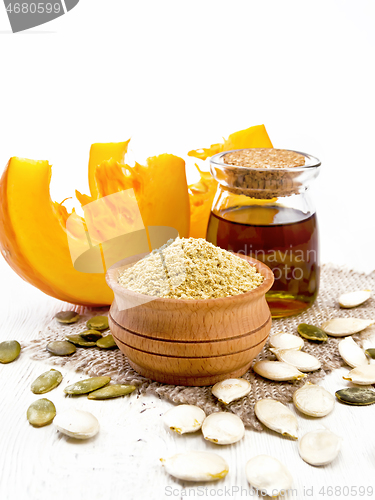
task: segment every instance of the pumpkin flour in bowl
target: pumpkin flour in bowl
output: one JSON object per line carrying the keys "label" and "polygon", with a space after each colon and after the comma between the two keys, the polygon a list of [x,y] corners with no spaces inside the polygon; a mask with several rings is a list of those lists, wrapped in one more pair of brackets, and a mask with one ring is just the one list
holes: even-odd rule
{"label": "pumpkin flour in bowl", "polygon": [[190,238],[177,238],[174,240],[170,240],[164,245],[120,274],[118,278],[118,283],[125,288],[142,294],[160,297],[178,299],[202,299],[219,298],[237,295],[253,290],[263,283],[264,279],[255,266],[251,265],[245,260],[202,239]]}

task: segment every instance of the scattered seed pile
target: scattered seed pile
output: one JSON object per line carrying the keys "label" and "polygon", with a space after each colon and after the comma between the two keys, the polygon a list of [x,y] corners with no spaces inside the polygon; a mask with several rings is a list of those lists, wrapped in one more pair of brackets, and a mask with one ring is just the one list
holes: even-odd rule
{"label": "scattered seed pile", "polygon": [[[54,319],[43,328],[35,340],[21,347],[33,358],[53,366],[62,366],[88,376],[110,376],[115,384],[128,384],[137,386],[140,394],[157,394],[160,398],[176,404],[194,404],[203,409],[207,415],[223,410],[223,405],[213,396],[211,387],[188,387],[169,385],[154,382],[139,375],[130,366],[126,357],[117,349],[77,348],[76,352],[69,356],[51,355],[46,349],[46,343],[64,339],[68,335],[79,334],[88,329],[86,323],[93,315],[93,309],[78,307],[78,311],[82,316],[76,324],[60,324]],[[273,320],[271,335],[282,332],[292,334],[296,337],[297,344],[303,340],[296,330],[301,323],[320,326],[329,319],[340,317],[355,317],[363,319],[375,319],[375,299],[371,298],[353,311],[340,308],[337,298],[339,294],[356,290],[375,289],[375,273],[363,274],[340,267],[324,264],[321,270],[321,285],[319,295],[313,306],[299,315]],[[291,403],[294,392],[307,382],[318,383],[328,373],[341,366],[347,366],[339,354],[338,346],[341,339],[330,336],[326,342],[318,342],[305,339],[303,351],[318,358],[322,366],[320,370],[307,374],[306,378],[292,382],[278,382],[265,379],[257,374],[251,369],[242,377],[251,383],[251,390],[249,394],[226,405],[225,409],[238,415],[247,427],[260,431],[264,429],[254,414],[255,402],[265,398],[272,398],[284,403]],[[371,340],[375,334],[375,326],[371,326],[362,332],[354,335],[353,339],[363,347],[375,345]],[[275,360],[275,355],[271,352],[268,343],[254,361]],[[352,401],[354,395],[348,393],[347,382],[343,381],[342,388],[346,387],[344,396],[340,394],[340,398]],[[108,307],[94,311],[97,316],[108,313]],[[362,390],[359,399],[364,401]]]}
{"label": "scattered seed pile", "polygon": [[203,239],[187,238],[177,238],[173,240],[169,240],[165,245],[120,274],[118,281],[122,286],[133,291],[147,295],[162,297],[188,299],[205,299],[232,296],[247,292],[259,286],[264,280],[263,276],[257,272],[256,268],[243,259],[225,250],[219,248]]}

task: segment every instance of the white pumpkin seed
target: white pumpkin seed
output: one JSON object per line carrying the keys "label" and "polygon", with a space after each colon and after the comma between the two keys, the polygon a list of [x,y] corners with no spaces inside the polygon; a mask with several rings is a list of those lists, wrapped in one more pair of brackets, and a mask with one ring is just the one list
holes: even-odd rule
{"label": "white pumpkin seed", "polygon": [[284,333],[279,333],[270,336],[269,340],[270,346],[279,349],[301,349],[304,345],[304,340],[299,337],[295,335]]}
{"label": "white pumpkin seed", "polygon": [[206,417],[205,412],[200,408],[194,405],[179,405],[167,411],[163,416],[164,424],[173,431],[177,432],[179,434],[189,433],[198,431],[201,427]]}
{"label": "white pumpkin seed", "polygon": [[278,361],[262,360],[254,364],[253,369],[257,374],[265,378],[276,381],[285,381],[298,380],[307,376],[301,372],[295,367],[287,363],[282,362]]}
{"label": "white pumpkin seed", "polygon": [[300,455],[303,460],[313,466],[322,466],[331,463],[337,456],[340,450],[342,439],[338,436],[328,430],[314,430],[316,431],[311,431],[305,434],[301,439],[298,446]]}
{"label": "white pumpkin seed", "polygon": [[370,385],[375,384],[375,364],[370,364],[372,365],[360,366],[353,369],[348,373],[347,377],[343,377],[344,380],[348,380],[358,385]]}
{"label": "white pumpkin seed", "polygon": [[338,347],[340,355],[345,362],[351,367],[353,368],[364,365],[368,365],[369,361],[362,349],[359,346],[351,337],[347,337],[340,341]]}
{"label": "white pumpkin seed", "polygon": [[367,320],[356,318],[335,318],[323,323],[322,328],[328,335],[336,337],[342,337],[352,335],[360,332],[369,326],[375,323],[373,320]]}
{"label": "white pumpkin seed", "polygon": [[270,348],[271,352],[275,354],[278,360],[289,364],[295,366],[299,370],[303,372],[310,372],[315,371],[321,368],[321,364],[319,360],[315,357],[309,354],[299,350],[283,349],[278,349]]}
{"label": "white pumpkin seed", "polygon": [[371,290],[365,290],[361,291],[356,291],[340,295],[338,301],[340,306],[344,308],[351,308],[356,307],[362,304],[368,300],[371,296]]}
{"label": "white pumpkin seed", "polygon": [[256,417],[260,420],[260,422],[270,429],[285,436],[297,439],[298,423],[296,416],[292,413],[290,409],[277,400],[271,399],[264,399],[257,401],[254,408]]}
{"label": "white pumpkin seed", "polygon": [[293,401],[297,409],[306,415],[316,417],[323,417],[329,414],[333,409],[335,404],[335,400],[332,394],[320,386],[307,382],[303,387],[295,391],[293,395]]}
{"label": "white pumpkin seed", "polygon": [[249,394],[251,389],[250,383],[246,380],[242,378],[236,379],[228,379],[217,383],[213,386],[212,390],[212,394],[225,404],[229,404],[231,402],[235,400],[243,397]]}
{"label": "white pumpkin seed", "polygon": [[229,470],[229,467],[226,461],[221,457],[213,453],[200,451],[190,451],[172,456],[166,459],[160,459],[166,470],[170,475],[178,479],[189,481],[210,481],[222,479],[226,476]]}
{"label": "white pumpkin seed", "polygon": [[280,461],[273,457],[265,455],[259,455],[249,460],[246,465],[246,476],[250,485],[254,488],[265,494],[272,497],[275,497],[288,490],[291,488],[293,481],[291,474],[288,470]]}
{"label": "white pumpkin seed", "polygon": [[219,412],[209,415],[204,421],[202,427],[202,432],[205,439],[219,445],[225,445],[234,443],[242,439],[245,433],[244,425],[241,419],[235,414],[227,412]]}
{"label": "white pumpkin seed", "polygon": [[78,439],[88,439],[96,435],[99,430],[99,423],[95,416],[88,412],[74,409],[71,409],[57,415],[54,420],[54,424],[58,431],[70,437]]}

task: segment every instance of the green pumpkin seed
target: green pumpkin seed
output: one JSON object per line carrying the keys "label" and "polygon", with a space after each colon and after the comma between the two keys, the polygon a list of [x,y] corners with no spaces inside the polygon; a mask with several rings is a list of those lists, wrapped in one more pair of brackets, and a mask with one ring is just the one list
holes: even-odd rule
{"label": "green pumpkin seed", "polygon": [[112,384],[114,385],[109,385],[93,392],[88,395],[88,399],[97,400],[103,400],[108,399],[115,398],[129,394],[134,391],[137,387],[130,385]]}
{"label": "green pumpkin seed", "polygon": [[1,363],[5,364],[10,363],[17,359],[20,353],[21,349],[21,348],[20,344],[16,341],[5,341],[0,343],[0,363]]}
{"label": "green pumpkin seed", "polygon": [[60,356],[70,355],[76,352],[76,348],[71,342],[65,341],[53,341],[48,344],[46,348],[49,353]]}
{"label": "green pumpkin seed", "polygon": [[67,394],[72,395],[76,395],[87,394],[103,387],[110,382],[111,378],[106,376],[100,377],[94,377],[79,381],[65,388],[64,391]]}
{"label": "green pumpkin seed", "polygon": [[328,337],[326,333],[321,329],[320,328],[313,325],[310,325],[303,323],[299,325],[297,329],[299,334],[304,338],[311,341],[316,341],[323,342],[328,340]]}
{"label": "green pumpkin seed", "polygon": [[375,348],[368,348],[370,349],[366,349],[365,352],[370,358],[375,359]]}
{"label": "green pumpkin seed", "polygon": [[70,324],[75,323],[80,319],[80,315],[77,312],[73,311],[61,311],[55,315],[55,319],[60,323],[65,324]]}
{"label": "green pumpkin seed", "polygon": [[350,405],[354,405],[361,406],[370,405],[375,403],[375,392],[373,389],[365,388],[354,387],[350,387],[338,391],[335,393],[338,400],[343,403]]}
{"label": "green pumpkin seed", "polygon": [[79,334],[71,334],[73,335],[68,335],[66,336],[66,340],[77,346],[84,347],[92,347],[96,346],[96,342],[90,341],[86,339],[82,338],[83,337]]}
{"label": "green pumpkin seed", "polygon": [[103,334],[100,332],[96,330],[85,330],[85,331],[80,333],[80,336],[83,338],[87,341],[94,342],[96,343],[96,341],[102,338]]}
{"label": "green pumpkin seed", "polygon": [[89,329],[103,331],[108,329],[109,327],[108,320],[107,316],[95,316],[88,320],[86,324],[87,328]]}
{"label": "green pumpkin seed", "polygon": [[99,348],[106,349],[110,349],[118,347],[114,340],[112,335],[108,335],[100,339],[96,342],[96,344]]}
{"label": "green pumpkin seed", "polygon": [[36,401],[32,403],[29,407],[27,411],[27,418],[30,424],[36,427],[41,427],[50,424],[53,420],[56,415],[56,409],[54,405],[50,400],[44,398]]}
{"label": "green pumpkin seed", "polygon": [[58,386],[61,382],[63,378],[62,374],[56,370],[52,369],[44,373],[37,378],[31,385],[31,391],[35,394],[43,394],[48,392],[52,390]]}

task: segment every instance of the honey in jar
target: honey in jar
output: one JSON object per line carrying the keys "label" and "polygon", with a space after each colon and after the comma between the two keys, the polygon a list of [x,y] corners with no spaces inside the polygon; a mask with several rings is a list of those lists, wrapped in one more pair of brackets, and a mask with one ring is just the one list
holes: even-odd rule
{"label": "honey in jar", "polygon": [[249,149],[217,154],[211,160],[211,172],[219,183],[207,230],[207,240],[224,249],[253,257],[265,263],[272,269],[275,279],[273,286],[266,296],[273,317],[283,317],[297,314],[308,308],[316,299],[319,287],[319,249],[317,219],[308,191],[309,184],[317,175],[320,162],[312,156],[288,150],[264,149]]}

